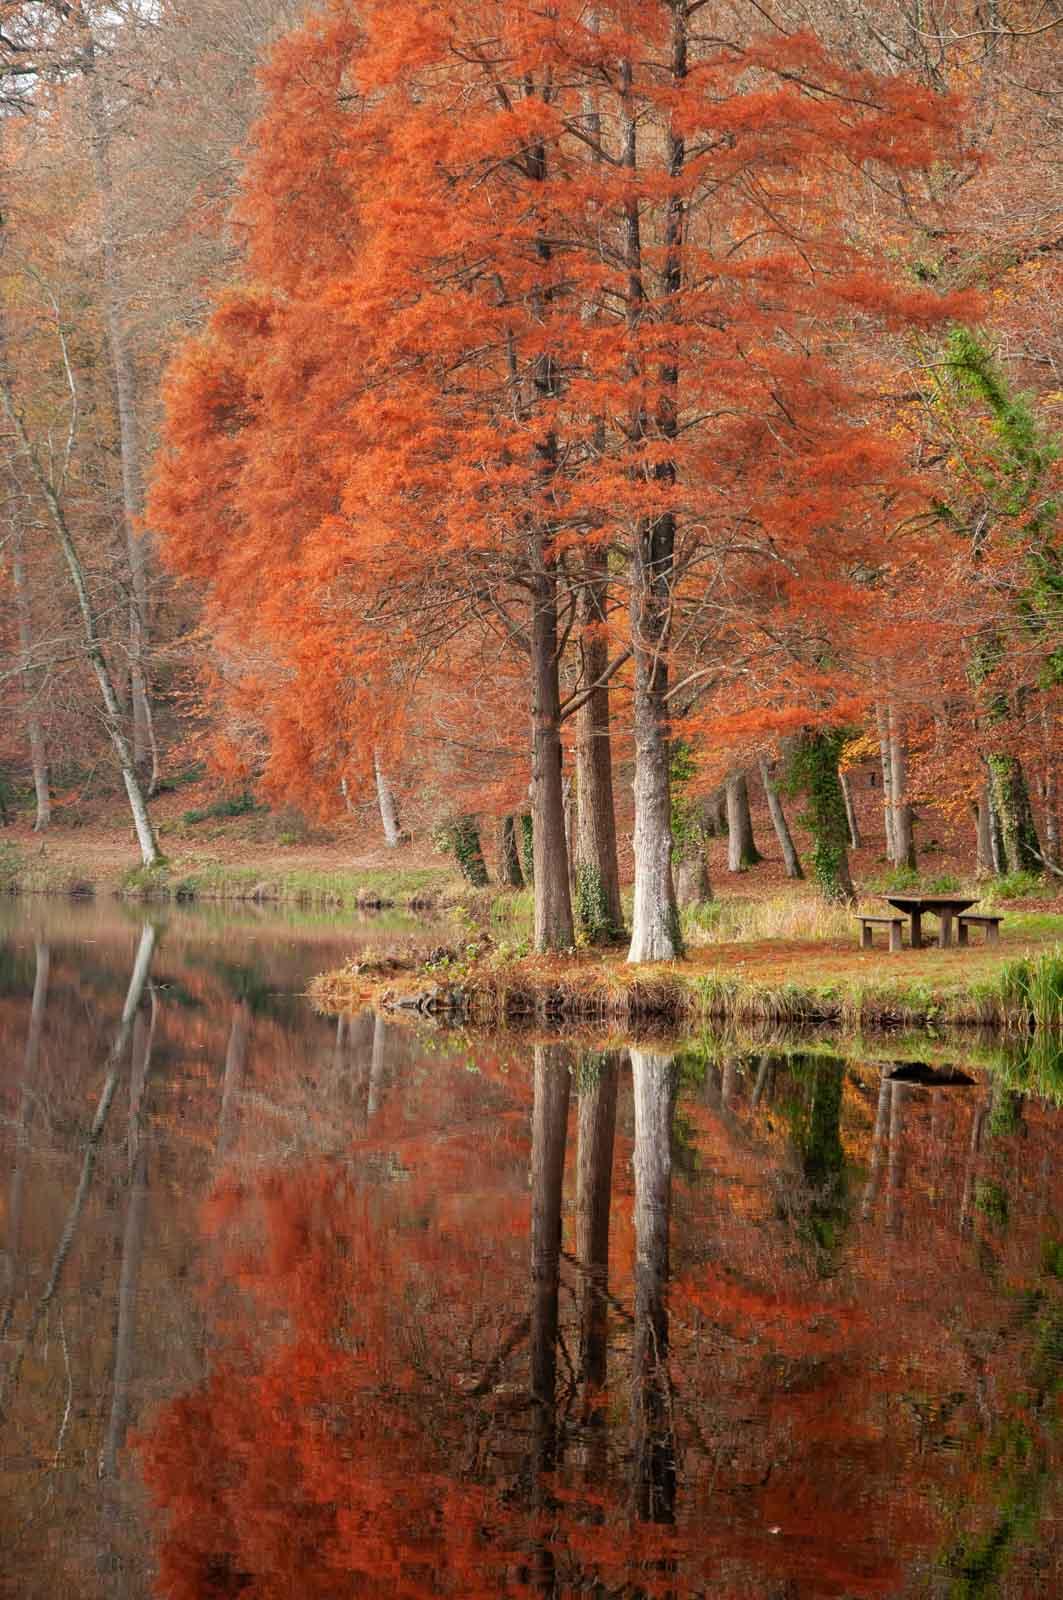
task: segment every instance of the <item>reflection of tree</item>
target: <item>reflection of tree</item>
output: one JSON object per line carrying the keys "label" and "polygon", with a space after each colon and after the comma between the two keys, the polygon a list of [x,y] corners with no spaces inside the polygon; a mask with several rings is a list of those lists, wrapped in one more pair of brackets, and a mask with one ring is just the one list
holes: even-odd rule
{"label": "reflection of tree", "polygon": [[15,1154],[11,1173],[4,1258],[5,1283],[5,1303],[0,1318],[0,1338],[6,1337],[15,1305],[17,1265],[20,1249],[26,1160],[28,1156],[32,1113],[37,1093],[37,1076],[50,970],[50,950],[48,944],[38,940],[36,947],[36,969],[24,1055],[15,1138]]}
{"label": "reflection of tree", "polygon": [[668,1280],[671,1185],[671,1134],[678,1078],[672,1056],[631,1049],[635,1112],[635,1228],[636,1232],[635,1321],[632,1350],[633,1496],[638,1516],[645,1521],[667,1523],[674,1519],[676,1486],[675,1446],[668,1363],[668,1314],[666,1298]]}
{"label": "reflection of tree", "polygon": [[613,1160],[620,1057],[615,1053],[585,1052],[579,1068],[579,1099],[576,1213],[576,1253],[582,1277],[579,1372],[589,1401],[604,1388],[607,1374],[608,1293],[609,1242]]}
{"label": "reflection of tree", "polygon": [[58,1289],[81,1219],[94,1174],[99,1146],[121,1076],[123,1060],[150,968],[156,941],[156,929],[152,924],[144,923],[119,1025],[107,1059],[105,1079],[92,1123],[85,1138],[80,1179],[55,1252],[47,1281],[0,1381],[0,1420],[4,1414],[11,1394],[17,1383],[25,1356]]}

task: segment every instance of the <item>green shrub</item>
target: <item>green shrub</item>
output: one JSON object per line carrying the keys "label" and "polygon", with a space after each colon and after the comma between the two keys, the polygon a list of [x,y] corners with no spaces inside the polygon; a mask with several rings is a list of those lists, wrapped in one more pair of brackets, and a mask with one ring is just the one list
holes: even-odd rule
{"label": "green shrub", "polygon": [[187,824],[197,824],[208,820],[230,818],[260,812],[266,812],[270,809],[267,804],[256,802],[250,791],[244,790],[240,795],[215,802],[206,808],[186,811],[183,815],[183,821]]}
{"label": "green shrub", "polygon": [[1005,902],[1039,895],[1044,892],[1044,881],[1041,876],[1029,871],[1023,870],[1011,873],[994,880],[987,888],[985,898],[991,902]]}

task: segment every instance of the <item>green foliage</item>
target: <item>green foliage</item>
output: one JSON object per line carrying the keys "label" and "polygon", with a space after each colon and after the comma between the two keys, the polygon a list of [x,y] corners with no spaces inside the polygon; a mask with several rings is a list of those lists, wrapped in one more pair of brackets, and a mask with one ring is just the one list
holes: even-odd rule
{"label": "green foliage", "polygon": [[1026,870],[1021,870],[993,880],[987,887],[984,898],[991,902],[1005,902],[1037,896],[1044,893],[1045,886],[1043,877],[1036,873]]}
{"label": "green foliage", "polygon": [[1044,951],[1035,957],[1025,957],[1006,963],[998,975],[997,984],[999,993],[1005,1004],[1024,1013],[1029,1023],[1040,1029],[1063,1031],[1063,952],[1058,945],[1054,951]]}
{"label": "green foliage", "polygon": [[205,768],[203,763],[197,763],[173,775],[169,775],[160,779],[154,791],[158,795],[176,792],[179,788],[188,786],[202,781],[205,774]]}
{"label": "green foliage", "polygon": [[578,866],[576,873],[574,907],[577,929],[590,944],[608,943],[616,938],[622,930],[616,928],[610,915],[605,887],[598,869],[589,863]]}
{"label": "green foliage", "polygon": [[793,751],[785,781],[785,789],[791,793],[803,792],[806,797],[806,810],[798,821],[812,833],[814,842],[812,857],[814,875],[826,899],[851,901],[853,897],[848,871],[849,824],[838,771],[839,756],[851,734],[842,729],[823,729],[806,733]]}
{"label": "green foliage", "polygon": [[519,823],[519,842],[522,868],[526,884],[530,887],[534,884],[534,844],[533,819],[529,812],[520,814]]}
{"label": "green foliage", "polygon": [[22,853],[16,845],[8,842],[0,842],[0,892],[8,892],[15,888],[19,875],[25,865]]}
{"label": "green foliage", "polygon": [[465,814],[440,827],[435,836],[436,847],[453,854],[462,875],[468,883],[477,888],[487,887],[489,880],[482,849],[478,824],[474,816]]}
{"label": "green foliage", "polygon": [[145,898],[160,896],[167,897],[169,892],[171,864],[165,856],[161,856],[152,866],[141,865],[130,869],[123,875],[121,882],[122,892],[130,896]]}
{"label": "green foliage", "polygon": [[182,820],[187,824],[194,825],[208,820],[232,818],[270,810],[268,804],[256,802],[250,791],[244,790],[237,796],[217,801],[205,808],[186,811]]}
{"label": "green foliage", "polygon": [[670,765],[671,823],[674,859],[678,860],[695,853],[703,846],[705,833],[697,804],[689,793],[689,787],[697,771],[697,763],[691,746],[684,740],[678,739],[673,742]]}
{"label": "green foliage", "polygon": [[1001,1186],[993,1181],[979,1180],[975,1186],[975,1206],[992,1224],[1001,1228],[1006,1227],[1009,1213],[1009,1206],[1007,1194]]}

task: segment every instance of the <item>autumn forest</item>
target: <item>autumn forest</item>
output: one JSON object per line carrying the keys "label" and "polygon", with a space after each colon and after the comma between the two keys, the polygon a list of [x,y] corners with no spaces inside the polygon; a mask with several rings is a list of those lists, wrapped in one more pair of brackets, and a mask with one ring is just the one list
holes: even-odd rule
{"label": "autumn forest", "polygon": [[734,871],[750,863],[748,791],[765,796],[790,877],[804,871],[790,836],[799,813],[807,871],[828,899],[853,900],[851,772],[881,773],[883,853],[897,870],[917,870],[925,807],[948,818],[971,874],[1060,876],[1058,761],[1061,666],[1059,14],[1054,4],[657,0],[626,4],[265,3],[188,0],[151,6],[42,0],[2,6],[3,191],[1,376],[6,508],[0,569],[4,805],[46,831],[61,798],[93,785],[125,798],[145,868],[162,860],[154,799],[188,770],[314,818],[356,814],[398,848],[406,830],[450,844],[463,871],[534,889],[534,946],[544,952],[629,935],[632,962],[682,953],[681,907],[710,899],[705,840],[727,826]]}

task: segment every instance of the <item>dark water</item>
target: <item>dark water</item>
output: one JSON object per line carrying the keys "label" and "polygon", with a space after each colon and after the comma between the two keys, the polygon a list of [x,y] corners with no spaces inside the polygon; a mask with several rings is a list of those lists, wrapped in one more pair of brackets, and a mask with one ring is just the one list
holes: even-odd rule
{"label": "dark water", "polygon": [[1052,1096],[1063,1071],[1052,1047],[946,1050],[958,1082],[921,1081],[943,1053],[926,1039],[897,1042],[904,1073],[824,1039],[612,1042],[417,1032],[373,1016],[319,1018],[300,996],[308,979],[376,930],[176,915],[151,930],[116,910],[0,902],[0,1595],[170,1598],[403,1596],[1021,1597],[1062,1595],[1060,1439],[1063,1368],[1063,1120]]}

